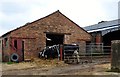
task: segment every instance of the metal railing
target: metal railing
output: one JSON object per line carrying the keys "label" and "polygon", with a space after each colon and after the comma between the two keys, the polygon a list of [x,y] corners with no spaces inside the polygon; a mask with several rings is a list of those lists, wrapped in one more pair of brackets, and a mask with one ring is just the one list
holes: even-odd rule
{"label": "metal railing", "polygon": [[[82,52],[81,54],[81,50],[82,50],[80,46],[79,47],[79,55],[80,63],[84,63],[99,62],[110,62],[111,58],[111,52],[110,54],[111,50],[111,46],[103,46],[103,43],[96,44],[94,43],[89,43],[91,44],[86,44],[86,52]],[[64,52],[64,61],[68,63],[76,63],[77,59],[77,57],[74,57],[74,56],[70,54],[65,54]]]}

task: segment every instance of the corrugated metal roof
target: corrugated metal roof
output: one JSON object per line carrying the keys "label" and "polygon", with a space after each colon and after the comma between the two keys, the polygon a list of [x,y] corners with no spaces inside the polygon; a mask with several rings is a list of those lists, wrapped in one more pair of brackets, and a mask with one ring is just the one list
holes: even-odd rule
{"label": "corrugated metal roof", "polygon": [[104,21],[97,23],[99,24],[91,25],[83,28],[87,31],[90,32],[92,32],[101,31],[109,29],[116,28],[120,26],[120,19],[116,19],[118,20],[106,21],[102,22]]}

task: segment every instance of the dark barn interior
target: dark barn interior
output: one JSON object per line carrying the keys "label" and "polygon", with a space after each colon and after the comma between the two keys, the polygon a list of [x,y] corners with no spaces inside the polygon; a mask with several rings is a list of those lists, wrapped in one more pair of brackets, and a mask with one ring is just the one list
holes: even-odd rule
{"label": "dark barn interior", "polygon": [[47,39],[46,40],[46,46],[50,46],[54,45],[63,44],[64,38],[64,34],[46,34]]}
{"label": "dark barn interior", "polygon": [[111,41],[114,40],[120,40],[120,36],[119,33],[120,35],[120,30],[116,31],[110,32],[103,36],[104,47],[105,46],[111,46]]}

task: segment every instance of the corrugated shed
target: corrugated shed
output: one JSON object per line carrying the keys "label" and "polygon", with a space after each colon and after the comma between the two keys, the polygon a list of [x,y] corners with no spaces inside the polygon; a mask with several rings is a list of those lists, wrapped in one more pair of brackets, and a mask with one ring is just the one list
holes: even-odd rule
{"label": "corrugated shed", "polygon": [[88,26],[86,27],[84,27],[84,29],[90,32],[102,31],[105,30],[114,28],[118,28],[120,25],[119,20],[120,22],[120,19],[116,19],[118,20],[106,21],[102,21],[97,24]]}

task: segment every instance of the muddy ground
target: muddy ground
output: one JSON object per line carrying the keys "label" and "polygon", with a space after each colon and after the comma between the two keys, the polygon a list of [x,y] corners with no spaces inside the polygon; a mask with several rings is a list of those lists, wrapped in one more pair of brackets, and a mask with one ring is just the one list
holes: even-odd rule
{"label": "muddy ground", "polygon": [[2,74],[5,75],[119,75],[119,73],[115,73],[107,72],[106,71],[110,70],[110,63],[108,62],[96,62],[88,63],[72,64],[66,64],[62,61],[54,60],[46,60],[36,59],[36,60],[32,62],[28,62],[14,63],[9,64],[5,63],[2,63]]}

